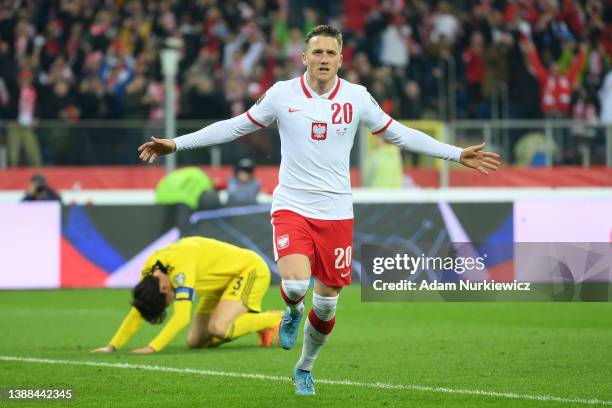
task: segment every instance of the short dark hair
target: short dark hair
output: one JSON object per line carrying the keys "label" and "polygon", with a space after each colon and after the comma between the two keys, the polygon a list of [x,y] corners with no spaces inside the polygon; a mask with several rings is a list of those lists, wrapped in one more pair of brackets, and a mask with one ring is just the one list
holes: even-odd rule
{"label": "short dark hair", "polygon": [[306,36],[304,42],[306,46],[308,46],[310,39],[316,36],[323,36],[335,38],[339,43],[341,49],[343,45],[343,40],[342,33],[337,29],[331,26],[327,25],[318,25],[311,30]]}
{"label": "short dark hair", "polygon": [[254,164],[253,160],[252,160],[248,158],[242,158],[235,166],[235,173],[238,173],[238,171],[244,171],[248,173],[252,174],[255,168],[255,164]]}
{"label": "short dark hair", "polygon": [[142,279],[133,289],[133,297],[132,306],[134,306],[145,320],[152,324],[158,324],[162,323],[166,316],[166,297],[159,289],[159,280],[156,276],[149,275]]}

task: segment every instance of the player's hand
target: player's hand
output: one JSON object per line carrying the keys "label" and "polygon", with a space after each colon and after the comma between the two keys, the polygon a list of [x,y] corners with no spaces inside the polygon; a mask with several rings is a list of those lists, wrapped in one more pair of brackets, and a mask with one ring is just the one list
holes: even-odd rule
{"label": "player's hand", "polygon": [[500,158],[499,154],[492,152],[486,152],[481,150],[485,147],[485,143],[479,144],[481,145],[467,147],[461,152],[460,163],[467,167],[475,169],[483,174],[488,175],[490,171],[495,171],[500,165]]}
{"label": "player's hand", "polygon": [[159,139],[155,137],[151,137],[151,141],[145,143],[141,145],[138,149],[140,153],[140,159],[145,162],[153,163],[159,155],[166,155],[172,153],[176,150],[176,145],[173,139]]}
{"label": "player's hand", "polygon": [[131,352],[131,353],[136,354],[151,354],[156,352],[152,347],[148,346],[147,347],[136,349]]}
{"label": "player's hand", "polygon": [[102,347],[91,350],[92,353],[110,353],[116,351],[115,347],[111,345],[107,345],[107,346]]}

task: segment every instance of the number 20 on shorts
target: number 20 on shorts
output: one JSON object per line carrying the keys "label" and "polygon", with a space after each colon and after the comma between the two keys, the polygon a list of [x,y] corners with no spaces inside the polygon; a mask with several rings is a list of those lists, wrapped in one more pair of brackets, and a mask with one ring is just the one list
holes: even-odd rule
{"label": "number 20 on shorts", "polygon": [[336,257],[335,264],[335,269],[344,269],[350,267],[352,259],[352,245],[345,248],[347,249],[341,248],[334,248],[334,256]]}

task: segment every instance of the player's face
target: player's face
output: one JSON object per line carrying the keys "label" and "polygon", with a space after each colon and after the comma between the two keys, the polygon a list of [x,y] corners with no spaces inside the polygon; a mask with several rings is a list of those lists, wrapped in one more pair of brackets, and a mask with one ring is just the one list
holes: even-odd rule
{"label": "player's face", "polygon": [[342,58],[340,45],[336,38],[325,36],[314,36],[309,42],[303,55],[303,62],[307,69],[309,77],[314,79],[319,82],[326,82],[334,80],[338,70],[342,63]]}
{"label": "player's face", "polygon": [[159,281],[159,288],[160,292],[164,294],[166,298],[166,304],[169,305],[173,302],[174,298],[174,290],[167,275],[157,269],[153,274],[153,276],[157,277]]}

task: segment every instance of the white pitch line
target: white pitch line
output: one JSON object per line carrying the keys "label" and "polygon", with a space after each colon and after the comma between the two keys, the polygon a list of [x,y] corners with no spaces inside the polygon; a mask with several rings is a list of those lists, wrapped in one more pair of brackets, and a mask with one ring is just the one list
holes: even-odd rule
{"label": "white pitch line", "polygon": [[[369,383],[347,380],[334,380],[316,379],[316,384],[322,384],[394,390],[420,391],[425,392],[470,395],[525,400],[564,403],[576,403],[590,405],[599,405],[612,406],[612,401],[607,400],[576,398],[568,398],[546,395],[537,395],[521,394],[510,392],[501,392],[478,390],[460,389],[402,384],[393,384],[377,382]],[[153,371],[195,374],[205,376],[227,377],[282,382],[289,382],[290,378],[286,377],[249,373],[230,372],[200,369],[168,367],[164,366],[123,363],[110,363],[94,361],[62,360],[29,357],[9,356],[0,356],[0,361],[8,361],[30,363],[68,365],[128,369],[137,369]]]}
{"label": "white pitch line", "polygon": [[[51,315],[55,316],[59,315],[66,316],[71,316],[75,315],[77,316],[117,314],[124,314],[126,309],[14,309],[10,308],[4,318],[10,318],[14,316],[46,316]],[[7,308],[2,310],[7,312]]]}

